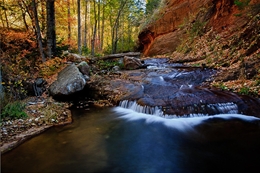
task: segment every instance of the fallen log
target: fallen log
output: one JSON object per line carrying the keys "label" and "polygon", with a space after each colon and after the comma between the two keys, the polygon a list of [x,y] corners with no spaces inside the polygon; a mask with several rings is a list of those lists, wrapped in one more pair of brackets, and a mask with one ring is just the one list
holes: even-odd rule
{"label": "fallen log", "polygon": [[103,60],[109,59],[120,58],[124,58],[122,57],[127,56],[134,57],[139,56],[142,54],[139,52],[128,52],[126,53],[112,54],[98,58],[98,59]]}

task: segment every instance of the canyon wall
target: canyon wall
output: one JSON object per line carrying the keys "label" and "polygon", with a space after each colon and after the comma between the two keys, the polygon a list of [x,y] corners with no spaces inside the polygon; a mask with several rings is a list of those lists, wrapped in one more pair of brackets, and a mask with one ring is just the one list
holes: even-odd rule
{"label": "canyon wall", "polygon": [[[181,41],[187,36],[187,31],[191,25],[198,21],[204,24],[205,22],[204,31],[212,29],[217,32],[226,32],[226,36],[231,35],[238,28],[246,24],[246,20],[243,16],[239,16],[240,12],[238,8],[239,7],[234,4],[234,0],[165,0],[165,5],[155,17],[153,17],[157,19],[151,19],[151,22],[143,28],[139,35],[140,48],[143,52],[144,56],[152,56],[162,54],[166,54],[171,53],[176,50]],[[259,3],[258,0],[251,0],[250,3],[251,4]]]}

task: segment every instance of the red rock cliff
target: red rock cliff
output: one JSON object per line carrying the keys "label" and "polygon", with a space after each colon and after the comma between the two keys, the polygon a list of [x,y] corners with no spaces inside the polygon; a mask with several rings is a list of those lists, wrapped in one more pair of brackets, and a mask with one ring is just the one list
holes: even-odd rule
{"label": "red rock cliff", "polygon": [[[181,26],[191,24],[198,20],[198,19],[208,24],[204,28],[212,29],[218,32],[221,32],[227,29],[231,32],[237,27],[245,24],[242,19],[238,18],[235,14],[239,14],[237,6],[234,5],[234,0],[166,0],[166,6],[162,9],[157,17],[158,19],[154,21],[148,25],[140,32],[139,37],[140,46],[143,51],[144,56],[150,56],[162,54],[172,53],[180,43],[185,36],[186,30],[181,28]],[[259,3],[258,0],[251,0],[250,4]]]}

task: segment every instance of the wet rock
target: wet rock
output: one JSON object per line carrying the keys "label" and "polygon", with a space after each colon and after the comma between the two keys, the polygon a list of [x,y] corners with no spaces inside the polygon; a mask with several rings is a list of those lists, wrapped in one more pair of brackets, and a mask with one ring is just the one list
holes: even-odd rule
{"label": "wet rock", "polygon": [[120,70],[119,66],[114,66],[112,69],[112,71],[117,72]]}
{"label": "wet rock", "polygon": [[234,93],[211,88],[204,87],[200,86],[205,82],[212,78],[216,71],[205,68],[181,67],[161,66],[163,68],[158,68],[143,70],[137,70],[121,74],[129,81],[121,80],[111,81],[112,88],[117,90],[117,94],[119,95],[119,100],[135,100],[138,105],[145,107],[146,106],[151,107],[158,107],[162,110],[164,114],[182,116],[193,114],[197,115],[204,114],[210,115],[221,114],[238,113],[247,115],[260,116],[259,112],[257,112],[260,102],[260,101],[251,97],[240,96]]}
{"label": "wet rock", "polygon": [[133,57],[131,57],[125,56],[123,60],[124,68],[130,70],[132,70],[137,69],[142,67],[142,64],[140,59]]}
{"label": "wet rock", "polygon": [[[118,92],[117,94],[115,95],[118,96],[114,98],[115,100],[113,101],[118,102],[120,100],[134,100],[142,97],[144,93],[144,89],[142,85],[138,83],[131,83],[130,81],[120,80],[114,80],[112,81],[111,82],[109,88],[110,91],[114,93]],[[121,91],[119,92],[117,91]]]}
{"label": "wet rock", "polygon": [[23,83],[24,87],[27,92],[28,95],[31,96],[40,96],[46,91],[46,87],[47,83],[43,78],[36,78],[35,80],[31,80],[25,81]]}
{"label": "wet rock", "polygon": [[79,64],[78,64],[77,68],[78,67],[80,72],[84,75],[89,76],[90,74],[90,66],[86,63],[88,62],[83,61]]}
{"label": "wet rock", "polygon": [[58,78],[49,88],[50,95],[55,96],[67,96],[77,92],[83,90],[86,85],[86,79],[83,75],[79,70],[75,64],[72,64],[68,66],[58,74]]}

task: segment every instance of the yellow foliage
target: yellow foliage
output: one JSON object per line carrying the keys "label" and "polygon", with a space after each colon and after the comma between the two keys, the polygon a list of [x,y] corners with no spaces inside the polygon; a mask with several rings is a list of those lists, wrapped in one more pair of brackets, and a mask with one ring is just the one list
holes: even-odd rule
{"label": "yellow foliage", "polygon": [[63,68],[63,60],[61,58],[57,57],[47,60],[45,63],[39,65],[40,69],[39,68],[40,72],[40,75],[44,78],[46,79],[47,78],[53,75],[59,71],[62,66]]}

